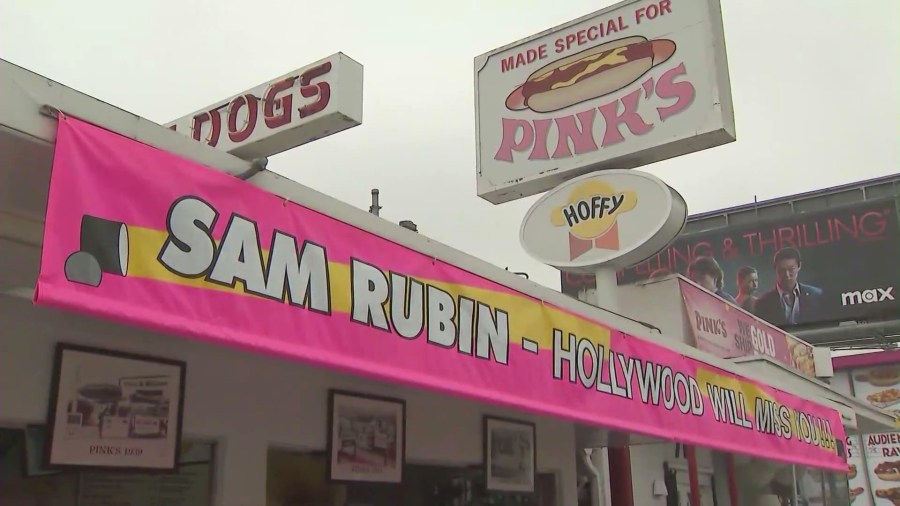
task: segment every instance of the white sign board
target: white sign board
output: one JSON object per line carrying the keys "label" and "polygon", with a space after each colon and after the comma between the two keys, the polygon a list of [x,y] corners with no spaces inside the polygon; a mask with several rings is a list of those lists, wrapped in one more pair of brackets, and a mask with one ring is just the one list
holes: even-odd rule
{"label": "white sign board", "polygon": [[214,104],[164,125],[172,129],[247,160],[270,156],[361,124],[362,120],[363,82],[363,66],[341,52],[328,57]]}
{"label": "white sign board", "polygon": [[730,86],[719,0],[629,0],[475,58],[477,162],[477,195],[497,204],[547,191],[569,178],[600,169],[628,169],[735,141],[735,133]]}
{"label": "white sign board", "polygon": [[579,272],[595,272],[598,267],[620,268],[632,265],[652,256],[667,246],[683,229],[687,219],[687,206],[680,194],[652,175],[632,170],[610,170],[579,177],[560,186],[537,201],[527,212],[520,229],[520,241],[527,253],[535,259],[564,271]]}

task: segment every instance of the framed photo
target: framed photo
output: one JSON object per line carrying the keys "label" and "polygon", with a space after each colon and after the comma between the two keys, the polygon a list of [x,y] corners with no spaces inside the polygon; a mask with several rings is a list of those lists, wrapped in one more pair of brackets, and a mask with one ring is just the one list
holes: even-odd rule
{"label": "framed photo", "polygon": [[533,423],[488,416],[483,417],[484,431],[483,437],[484,445],[485,486],[488,491],[502,492],[531,493],[535,492],[536,458],[536,429]]}
{"label": "framed photo", "polygon": [[56,352],[48,415],[45,463],[50,469],[71,468],[106,470],[126,470],[146,472],[177,472],[180,451],[186,367],[184,362],[154,357],[59,343]]}
{"label": "framed photo", "polygon": [[404,400],[373,396],[336,390],[330,390],[329,395],[328,435],[327,452],[329,457],[328,474],[329,481],[348,482],[367,482],[402,483],[406,444],[405,431],[406,404]]}

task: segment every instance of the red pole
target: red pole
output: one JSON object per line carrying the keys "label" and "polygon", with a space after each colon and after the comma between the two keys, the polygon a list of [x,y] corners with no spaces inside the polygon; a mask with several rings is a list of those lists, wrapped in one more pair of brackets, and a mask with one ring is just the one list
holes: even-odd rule
{"label": "red pole", "polygon": [[735,468],[734,456],[731,453],[726,456],[728,485],[729,489],[730,506],[739,506],[739,493]]}
{"label": "red pole", "polygon": [[701,498],[697,464],[695,447],[687,445],[685,445],[685,454],[687,459],[689,476],[690,490],[690,498],[691,506],[701,506]]}
{"label": "red pole", "polygon": [[625,446],[613,447],[608,447],[608,470],[610,481],[610,494],[611,504],[618,506],[634,506],[634,502],[632,478],[632,467],[630,457],[630,447],[626,445]]}

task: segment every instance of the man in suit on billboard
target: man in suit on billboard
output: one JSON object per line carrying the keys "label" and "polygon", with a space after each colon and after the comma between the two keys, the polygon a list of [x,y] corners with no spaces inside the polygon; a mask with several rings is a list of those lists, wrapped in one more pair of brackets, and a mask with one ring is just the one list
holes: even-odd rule
{"label": "man in suit on billboard", "polygon": [[818,320],[821,307],[823,291],[817,287],[799,282],[799,276],[802,266],[802,257],[796,248],[789,247],[780,249],[774,256],[774,267],[776,274],[776,287],[759,297],[755,304],[755,315],[779,327]]}

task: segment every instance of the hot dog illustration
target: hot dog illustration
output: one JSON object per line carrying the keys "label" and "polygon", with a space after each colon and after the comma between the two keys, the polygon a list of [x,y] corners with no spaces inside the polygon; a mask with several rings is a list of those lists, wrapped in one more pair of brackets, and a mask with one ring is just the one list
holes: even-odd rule
{"label": "hot dog illustration", "polygon": [[888,462],[883,462],[876,465],[873,472],[879,479],[886,481],[900,481],[900,461],[886,461]]}
{"label": "hot dog illustration", "polygon": [[511,110],[529,109],[541,113],[552,112],[617,91],[634,82],[655,66],[667,61],[675,52],[676,46],[672,40],[664,39],[649,40],[644,37],[634,36],[607,42],[555,61],[535,71],[506,98],[506,107]]}

